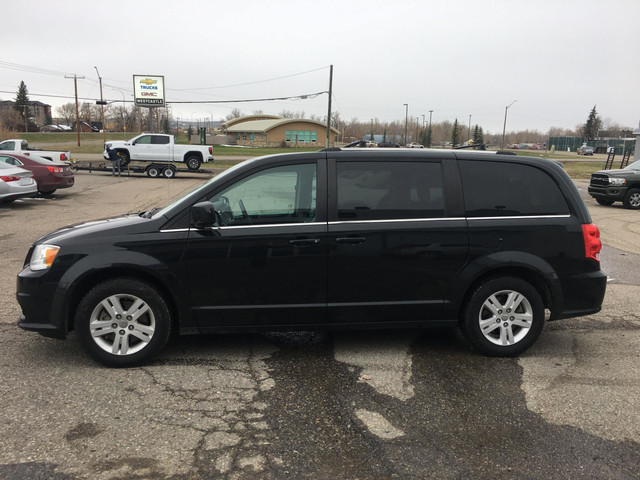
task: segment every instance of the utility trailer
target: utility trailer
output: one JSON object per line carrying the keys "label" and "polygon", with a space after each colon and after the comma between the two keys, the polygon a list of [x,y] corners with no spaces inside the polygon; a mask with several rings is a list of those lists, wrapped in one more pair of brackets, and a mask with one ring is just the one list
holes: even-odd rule
{"label": "utility trailer", "polygon": [[[178,172],[208,174],[214,174],[210,169],[202,169],[194,170],[187,168],[178,168],[172,164],[156,162],[145,165],[135,165],[130,163],[125,167],[121,168],[123,174],[131,175],[131,173],[140,174],[145,174],[151,178],[163,177],[169,179],[175,177]],[[88,166],[84,165],[73,164],[72,169],[92,172],[94,171],[105,172],[112,172],[112,164],[105,162],[101,162],[94,166],[92,162],[89,162]]]}

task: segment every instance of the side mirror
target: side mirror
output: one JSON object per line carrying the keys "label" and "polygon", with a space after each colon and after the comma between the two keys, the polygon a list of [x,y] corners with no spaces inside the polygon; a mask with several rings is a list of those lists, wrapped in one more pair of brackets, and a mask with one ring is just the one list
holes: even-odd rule
{"label": "side mirror", "polygon": [[204,228],[216,225],[217,221],[217,216],[213,204],[208,201],[203,201],[192,206],[191,211],[191,225],[196,228]]}

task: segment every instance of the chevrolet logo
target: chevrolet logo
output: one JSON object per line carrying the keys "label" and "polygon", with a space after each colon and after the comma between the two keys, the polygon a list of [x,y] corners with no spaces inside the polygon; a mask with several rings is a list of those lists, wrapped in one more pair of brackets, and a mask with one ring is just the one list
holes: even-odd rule
{"label": "chevrolet logo", "polygon": [[148,85],[151,85],[157,83],[157,80],[145,79],[144,80],[140,80],[140,84],[141,83]]}

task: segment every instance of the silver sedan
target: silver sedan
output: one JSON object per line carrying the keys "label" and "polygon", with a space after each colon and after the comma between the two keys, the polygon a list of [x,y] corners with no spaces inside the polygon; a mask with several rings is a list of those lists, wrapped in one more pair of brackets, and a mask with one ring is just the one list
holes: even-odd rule
{"label": "silver sedan", "polygon": [[19,198],[26,197],[33,197],[38,193],[37,184],[33,177],[33,173],[19,167],[0,162],[0,202],[10,202]]}

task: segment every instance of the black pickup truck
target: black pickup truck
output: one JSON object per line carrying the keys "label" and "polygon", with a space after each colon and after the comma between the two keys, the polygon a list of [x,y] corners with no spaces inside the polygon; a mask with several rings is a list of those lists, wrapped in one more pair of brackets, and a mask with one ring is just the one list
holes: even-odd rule
{"label": "black pickup truck", "polygon": [[588,188],[588,193],[601,205],[611,205],[617,201],[622,202],[625,207],[631,209],[640,209],[640,160],[632,163],[623,169],[613,170],[603,170],[595,172],[591,175],[590,184]]}

